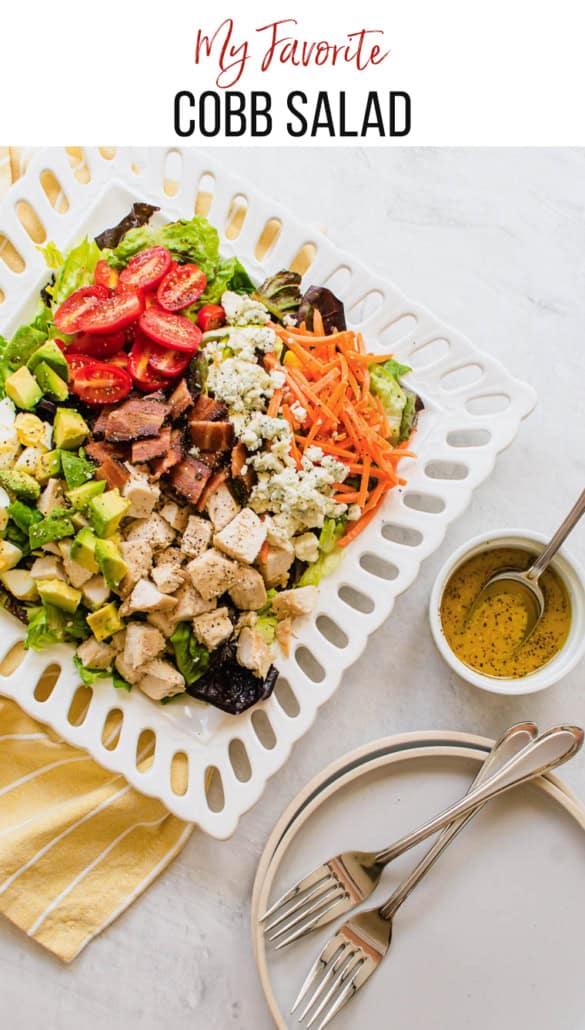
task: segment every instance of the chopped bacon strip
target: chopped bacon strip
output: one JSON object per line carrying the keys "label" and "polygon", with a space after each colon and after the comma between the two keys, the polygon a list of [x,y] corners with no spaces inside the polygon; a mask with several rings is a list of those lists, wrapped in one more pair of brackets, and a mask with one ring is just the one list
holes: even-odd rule
{"label": "chopped bacon strip", "polygon": [[200,450],[198,455],[199,459],[207,464],[210,468],[215,469],[223,463],[225,455],[222,451],[210,451]]}
{"label": "chopped bacon strip", "polygon": [[132,443],[131,448],[131,459],[133,463],[139,463],[163,456],[168,452],[171,442],[171,431],[170,427],[163,428],[158,436],[153,438],[149,438]]}
{"label": "chopped bacon strip", "polygon": [[188,455],[170,472],[169,482],[174,491],[190,503],[196,504],[204,489],[206,483],[212,474],[212,470],[207,465]]}
{"label": "chopped bacon strip", "polygon": [[226,469],[221,469],[214,473],[211,479],[209,480],[196,505],[197,509],[201,511],[204,509],[210,496],[223,484],[229,482],[229,478]]}
{"label": "chopped bacon strip", "polygon": [[160,431],[165,418],[169,412],[169,405],[146,398],[132,399],[122,404],[109,414],[105,436],[108,441],[130,441],[140,438],[157,436]]}
{"label": "chopped bacon strip", "polygon": [[193,406],[194,402],[193,398],[189,390],[185,379],[182,379],[169,397],[168,402],[171,409],[171,419],[174,420],[178,418]]}
{"label": "chopped bacon strip", "polygon": [[128,456],[128,448],[124,445],[116,445],[103,441],[92,441],[85,446],[86,454],[93,460],[99,463],[103,463],[108,458],[126,459]]}
{"label": "chopped bacon strip", "polygon": [[153,461],[151,467],[152,471],[150,479],[156,480],[180,463],[184,456],[183,436],[181,430],[174,429],[171,435],[171,439],[169,449],[165,455]]}
{"label": "chopped bacon strip", "polygon": [[113,409],[113,405],[107,405],[102,408],[93,426],[92,432],[95,437],[103,437],[106,431],[108,418],[110,413]]}
{"label": "chopped bacon strip", "polygon": [[222,421],[226,419],[228,414],[228,409],[224,404],[220,403],[205,395],[201,394],[198,398],[189,417],[189,422],[198,421]]}
{"label": "chopped bacon strip", "polygon": [[253,469],[247,465],[248,453],[244,443],[238,442],[234,447],[231,454],[231,473],[232,477],[243,489],[247,498],[254,484],[255,478],[255,474]]}
{"label": "chopped bacon strip", "polygon": [[191,438],[194,445],[204,451],[220,451],[228,449],[232,444],[234,433],[232,424],[228,421],[196,421],[190,420],[189,425]]}
{"label": "chopped bacon strip", "polygon": [[96,479],[101,480],[105,480],[109,489],[122,489],[130,478],[130,474],[123,464],[114,457],[107,456],[97,470],[95,474]]}

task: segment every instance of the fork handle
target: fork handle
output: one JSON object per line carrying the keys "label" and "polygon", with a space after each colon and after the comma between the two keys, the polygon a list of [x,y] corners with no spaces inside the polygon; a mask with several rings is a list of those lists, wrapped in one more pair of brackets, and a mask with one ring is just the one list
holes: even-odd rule
{"label": "fork handle", "polygon": [[[414,888],[432,867],[440,856],[460,832],[483,807],[482,803],[474,810],[448,826],[442,831],[439,837],[406,878],[393,893],[385,904],[380,907],[379,914],[383,919],[392,920],[398,910]],[[504,767],[512,757],[521,753],[536,737],[537,729],[533,723],[521,723],[511,727],[498,739],[484,760],[471,786],[470,790],[486,782],[488,778]]]}
{"label": "fork handle", "polygon": [[466,815],[478,806],[509,789],[545,773],[566,761],[576,753],[582,745],[584,734],[583,730],[577,727],[561,726],[544,733],[485,782],[472,790],[458,802],[417,829],[406,835],[390,847],[379,852],[376,856],[375,861],[383,866],[460,817]]}

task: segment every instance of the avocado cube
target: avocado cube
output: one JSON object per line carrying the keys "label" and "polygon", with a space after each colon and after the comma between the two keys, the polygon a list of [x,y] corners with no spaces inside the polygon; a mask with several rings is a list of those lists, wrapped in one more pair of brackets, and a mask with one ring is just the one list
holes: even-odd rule
{"label": "avocado cube", "polygon": [[95,574],[99,571],[95,556],[95,552],[97,539],[93,533],[89,528],[83,527],[77,534],[73,540],[71,546],[71,558],[88,570]]}
{"label": "avocado cube", "polygon": [[102,641],[124,628],[124,621],[119,617],[116,602],[111,602],[98,610],[87,616],[87,622],[93,634],[98,641]]}
{"label": "avocado cube", "polygon": [[97,539],[95,549],[95,558],[100,569],[108,586],[113,589],[117,588],[126,575],[128,568],[115,542],[111,539]]}
{"label": "avocado cube", "polygon": [[80,530],[85,527],[89,526],[88,520],[85,517],[80,511],[75,511],[70,515],[71,521],[75,528],[75,529]]}
{"label": "avocado cube", "polygon": [[0,581],[5,588],[16,598],[23,601],[32,601],[38,599],[38,593],[35,581],[28,570],[13,568],[0,574]]}
{"label": "avocado cube", "polygon": [[87,482],[93,478],[95,471],[95,466],[83,456],[83,452],[76,454],[65,450],[61,452],[61,465],[68,489],[73,489]]}
{"label": "avocado cube", "polygon": [[36,478],[43,483],[47,482],[49,478],[55,478],[59,476],[61,472],[61,452],[55,449],[42,455],[38,462]]}
{"label": "avocado cube", "polygon": [[37,367],[42,363],[48,365],[63,380],[67,382],[69,378],[69,367],[65,357],[55,340],[48,340],[32,354],[27,363],[27,367],[31,372],[36,373]]}
{"label": "avocado cube", "polygon": [[19,498],[24,501],[36,501],[40,496],[40,485],[34,478],[27,473],[19,470],[6,471],[2,470],[0,473],[0,484]]}
{"label": "avocado cube", "polygon": [[75,529],[71,521],[68,517],[58,516],[59,517],[52,516],[43,519],[42,521],[31,526],[29,530],[29,541],[31,550],[35,550],[47,543],[68,537],[73,536]]}
{"label": "avocado cube", "polygon": [[16,566],[23,556],[23,551],[8,540],[0,540],[0,571],[3,572]]}
{"label": "avocado cube", "polygon": [[80,413],[72,409],[58,408],[54,419],[53,436],[56,447],[68,450],[73,450],[81,446],[89,433],[89,428]]}
{"label": "avocado cube", "polygon": [[104,492],[106,488],[106,482],[102,480],[100,481],[94,480],[83,484],[71,490],[66,492],[66,496],[73,507],[77,510],[82,510],[86,508],[91,500]]}
{"label": "avocado cube", "polygon": [[131,507],[130,502],[121,497],[118,489],[116,488],[92,499],[88,504],[87,512],[90,523],[97,536],[104,538],[110,536],[115,533],[122,519]]}
{"label": "avocado cube", "polygon": [[58,401],[65,401],[69,395],[69,391],[67,385],[61,377],[46,362],[42,362],[37,365],[35,374],[37,381],[45,394]]}
{"label": "avocado cube", "polygon": [[33,508],[19,500],[16,500],[7,507],[7,513],[16,525],[24,532],[28,534],[30,526],[42,520],[42,514],[35,508]]}
{"label": "avocado cube", "polygon": [[42,392],[36,379],[25,365],[23,366],[6,378],[4,386],[7,395],[15,403],[17,407],[27,410],[32,410],[42,397]]}
{"label": "avocado cube", "polygon": [[37,581],[37,589],[42,601],[45,603],[51,604],[60,609],[72,614],[77,610],[82,596],[81,591],[74,588],[59,579],[53,578],[54,579],[40,580]]}

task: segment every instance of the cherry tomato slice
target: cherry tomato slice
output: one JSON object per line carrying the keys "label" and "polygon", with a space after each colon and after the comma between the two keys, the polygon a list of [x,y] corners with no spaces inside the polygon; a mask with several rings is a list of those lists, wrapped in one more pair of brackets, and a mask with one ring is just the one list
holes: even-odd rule
{"label": "cherry tomato slice", "polygon": [[79,333],[69,346],[68,352],[72,354],[76,353],[89,355],[98,360],[108,358],[122,349],[126,342],[126,333],[122,330],[110,333],[96,333],[92,334],[84,333]]}
{"label": "cherry tomato slice", "polygon": [[212,330],[222,327],[226,320],[225,311],[221,305],[209,304],[203,306],[198,313],[197,319],[198,325],[203,333]]}
{"label": "cherry tomato slice", "polygon": [[67,353],[66,358],[69,368],[71,378],[74,380],[76,375],[80,368],[81,368],[88,364],[95,362],[95,359],[89,355],[77,353]]}
{"label": "cherry tomato slice", "polygon": [[151,353],[155,345],[146,337],[140,333],[136,338],[129,355],[128,369],[136,385],[145,392],[153,391],[167,385],[167,380],[153,372],[149,365]]}
{"label": "cherry tomato slice", "polygon": [[132,381],[130,375],[119,367],[104,362],[90,361],[79,367],[75,374],[72,385],[73,392],[84,402],[91,405],[102,405],[116,403],[127,397],[132,388]]}
{"label": "cherry tomato slice", "polygon": [[169,271],[160,283],[157,290],[157,299],[160,306],[167,311],[178,311],[185,308],[196,301],[203,292],[207,282],[206,276],[196,264],[182,264]]}
{"label": "cherry tomato slice", "polygon": [[172,262],[171,252],[164,246],[155,246],[141,251],[132,257],[120,274],[119,279],[120,285],[124,287],[129,285],[141,290],[147,290],[156,286],[170,269]]}
{"label": "cherry tomato slice", "polygon": [[173,350],[183,351],[192,355],[198,350],[201,340],[201,330],[188,319],[182,316],[167,312],[155,306],[151,306],[140,316],[139,325],[142,331],[156,343]]}
{"label": "cherry tomato slice", "polygon": [[174,378],[184,371],[188,365],[191,359],[191,354],[184,352],[174,351],[167,348],[161,347],[157,344],[151,342],[151,347],[149,361],[149,368],[157,375],[170,379]]}
{"label": "cherry tomato slice", "polygon": [[119,275],[118,271],[110,266],[107,260],[103,259],[97,262],[94,274],[94,281],[96,285],[102,286],[110,290],[114,290],[118,283]]}
{"label": "cherry tomato slice", "polygon": [[78,331],[83,317],[109,297],[109,291],[103,286],[95,285],[80,288],[72,293],[57,309],[53,317],[53,321],[59,330],[67,334],[72,334]]}
{"label": "cherry tomato slice", "polygon": [[127,290],[110,295],[97,306],[90,309],[78,320],[78,326],[81,331],[89,334],[112,333],[122,329],[134,322],[144,310],[144,302],[140,293],[135,290]]}
{"label": "cherry tomato slice", "polygon": [[128,370],[129,362],[129,355],[123,350],[121,350],[109,358],[108,363],[112,364],[124,369],[124,370]]}

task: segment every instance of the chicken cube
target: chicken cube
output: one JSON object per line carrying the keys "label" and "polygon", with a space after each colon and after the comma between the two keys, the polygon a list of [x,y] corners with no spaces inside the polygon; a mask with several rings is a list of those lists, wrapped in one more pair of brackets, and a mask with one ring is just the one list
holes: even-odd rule
{"label": "chicken cube", "polygon": [[93,577],[93,573],[70,557],[71,541],[60,541],[60,549],[66,577],[71,585],[76,588],[80,588]]}
{"label": "chicken cube", "polygon": [[292,617],[310,614],[316,606],[319,595],[319,591],[317,587],[313,586],[305,586],[287,590],[277,593],[272,602],[273,609],[279,618]]}
{"label": "chicken cube", "polygon": [[181,533],[186,529],[189,516],[188,511],[174,502],[167,502],[160,511],[161,515],[176,532]]}
{"label": "chicken cube", "polygon": [[149,546],[151,550],[155,551],[170,547],[175,538],[175,532],[170,526],[156,511],[147,518],[136,520],[127,535],[127,541],[139,541]]}
{"label": "chicken cube", "polygon": [[153,611],[147,614],[147,622],[158,629],[162,633],[165,638],[170,638],[176,627],[178,621],[182,621],[174,616],[177,611],[179,606],[178,604],[176,608],[171,612],[167,611],[165,612]]}
{"label": "chicken cube", "polygon": [[150,580],[141,578],[120,607],[119,612],[121,617],[128,616],[138,611],[147,612],[155,610],[164,611],[175,608],[177,604],[176,598],[160,592]]}
{"label": "chicken cube", "polygon": [[262,521],[255,512],[248,508],[241,511],[218,533],[214,537],[214,546],[235,559],[243,563],[250,564],[255,561],[266,538],[266,529]]}
{"label": "chicken cube", "polygon": [[313,532],[308,532],[301,535],[294,537],[292,541],[296,557],[301,561],[311,563],[317,560],[319,553],[319,545],[317,536]]}
{"label": "chicken cube", "polygon": [[220,531],[240,512],[240,507],[233,497],[227,485],[223,482],[211,493],[206,503],[205,507],[216,531]]}
{"label": "chicken cube", "polygon": [[124,663],[132,668],[136,669],[155,658],[165,649],[165,640],[161,632],[152,626],[137,622],[130,622],[127,627],[123,655]]}
{"label": "chicken cube", "polygon": [[268,587],[286,585],[289,571],[295,556],[293,546],[289,543],[284,547],[278,547],[270,544],[266,556],[260,559],[259,566],[261,572]]}
{"label": "chicken cube", "polygon": [[258,677],[264,679],[268,673],[272,660],[271,652],[263,636],[253,628],[245,627],[241,630],[238,640],[236,658],[240,665],[251,670]]}
{"label": "chicken cube", "polygon": [[213,527],[209,520],[204,519],[198,516],[189,516],[186,527],[181,540],[181,550],[187,555],[195,558],[200,556],[210,545]]}
{"label": "chicken cube", "polygon": [[207,600],[220,595],[228,590],[236,582],[238,571],[238,565],[213,548],[203,553],[200,557],[194,559],[185,567],[196,590]]}
{"label": "chicken cube", "polygon": [[38,509],[44,516],[48,516],[54,508],[62,507],[66,507],[65,498],[62,489],[61,481],[55,478],[50,478],[46,486],[41,495],[37,505]]}
{"label": "chicken cube", "polygon": [[184,621],[191,619],[197,616],[214,610],[217,606],[217,602],[215,598],[205,599],[193,585],[191,582],[186,582],[175,595],[178,603],[173,612],[173,618],[175,622]]}
{"label": "chicken cube", "polygon": [[291,640],[293,635],[292,630],[292,619],[288,617],[278,622],[275,629],[275,637],[282,650],[282,651],[286,658],[290,657],[290,650]]}
{"label": "chicken cube", "polygon": [[140,579],[147,578],[151,569],[153,557],[152,550],[147,541],[140,539],[120,541],[119,549],[128,570],[119,587],[119,593],[124,597],[129,593]]}
{"label": "chicken cube", "polygon": [[89,609],[95,610],[103,606],[107,601],[110,595],[110,589],[106,583],[104,577],[99,574],[94,576],[85,583],[83,585],[81,589],[84,602]]}
{"label": "chicken cube", "polygon": [[197,640],[210,650],[214,650],[231,636],[233,631],[233,626],[225,606],[209,613],[200,615],[193,620],[193,629]]}
{"label": "chicken cube", "polygon": [[155,567],[164,564],[171,564],[176,568],[180,567],[185,561],[186,557],[178,547],[173,546],[162,551],[155,555],[154,562]]}
{"label": "chicken cube", "polygon": [[185,679],[170,662],[159,659],[155,659],[144,666],[142,670],[142,675],[138,682],[139,688],[152,699],[159,701],[167,697],[174,696],[185,691]]}
{"label": "chicken cube", "polygon": [[126,467],[131,474],[129,479],[122,489],[122,495],[129,502],[131,506],[127,514],[128,518],[146,518],[153,512],[154,508],[160,497],[160,489],[156,484],[150,483],[147,477],[138,471],[131,465],[126,462]]}
{"label": "chicken cube", "polygon": [[33,579],[45,579],[56,578],[61,580],[65,580],[63,564],[61,560],[55,556],[50,556],[40,557],[35,560],[30,570],[30,574]]}
{"label": "chicken cube", "polygon": [[116,652],[114,647],[109,643],[97,641],[94,637],[90,637],[78,646],[76,654],[85,668],[104,670],[110,668],[115,657]]}
{"label": "chicken cube", "polygon": [[115,658],[114,663],[115,669],[124,680],[131,685],[136,685],[143,674],[142,668],[135,669],[124,660],[123,653],[118,653]]}
{"label": "chicken cube", "polygon": [[257,570],[248,566],[242,566],[238,569],[237,580],[229,590],[230,597],[239,610],[258,610],[267,602],[267,594],[263,578]]}
{"label": "chicken cube", "polygon": [[171,562],[162,562],[155,567],[152,571],[152,578],[160,591],[168,594],[173,593],[178,590],[184,581],[184,574],[181,567]]}
{"label": "chicken cube", "polygon": [[112,646],[117,654],[121,653],[124,651],[126,636],[126,629],[123,629],[114,634],[110,640],[111,647]]}

